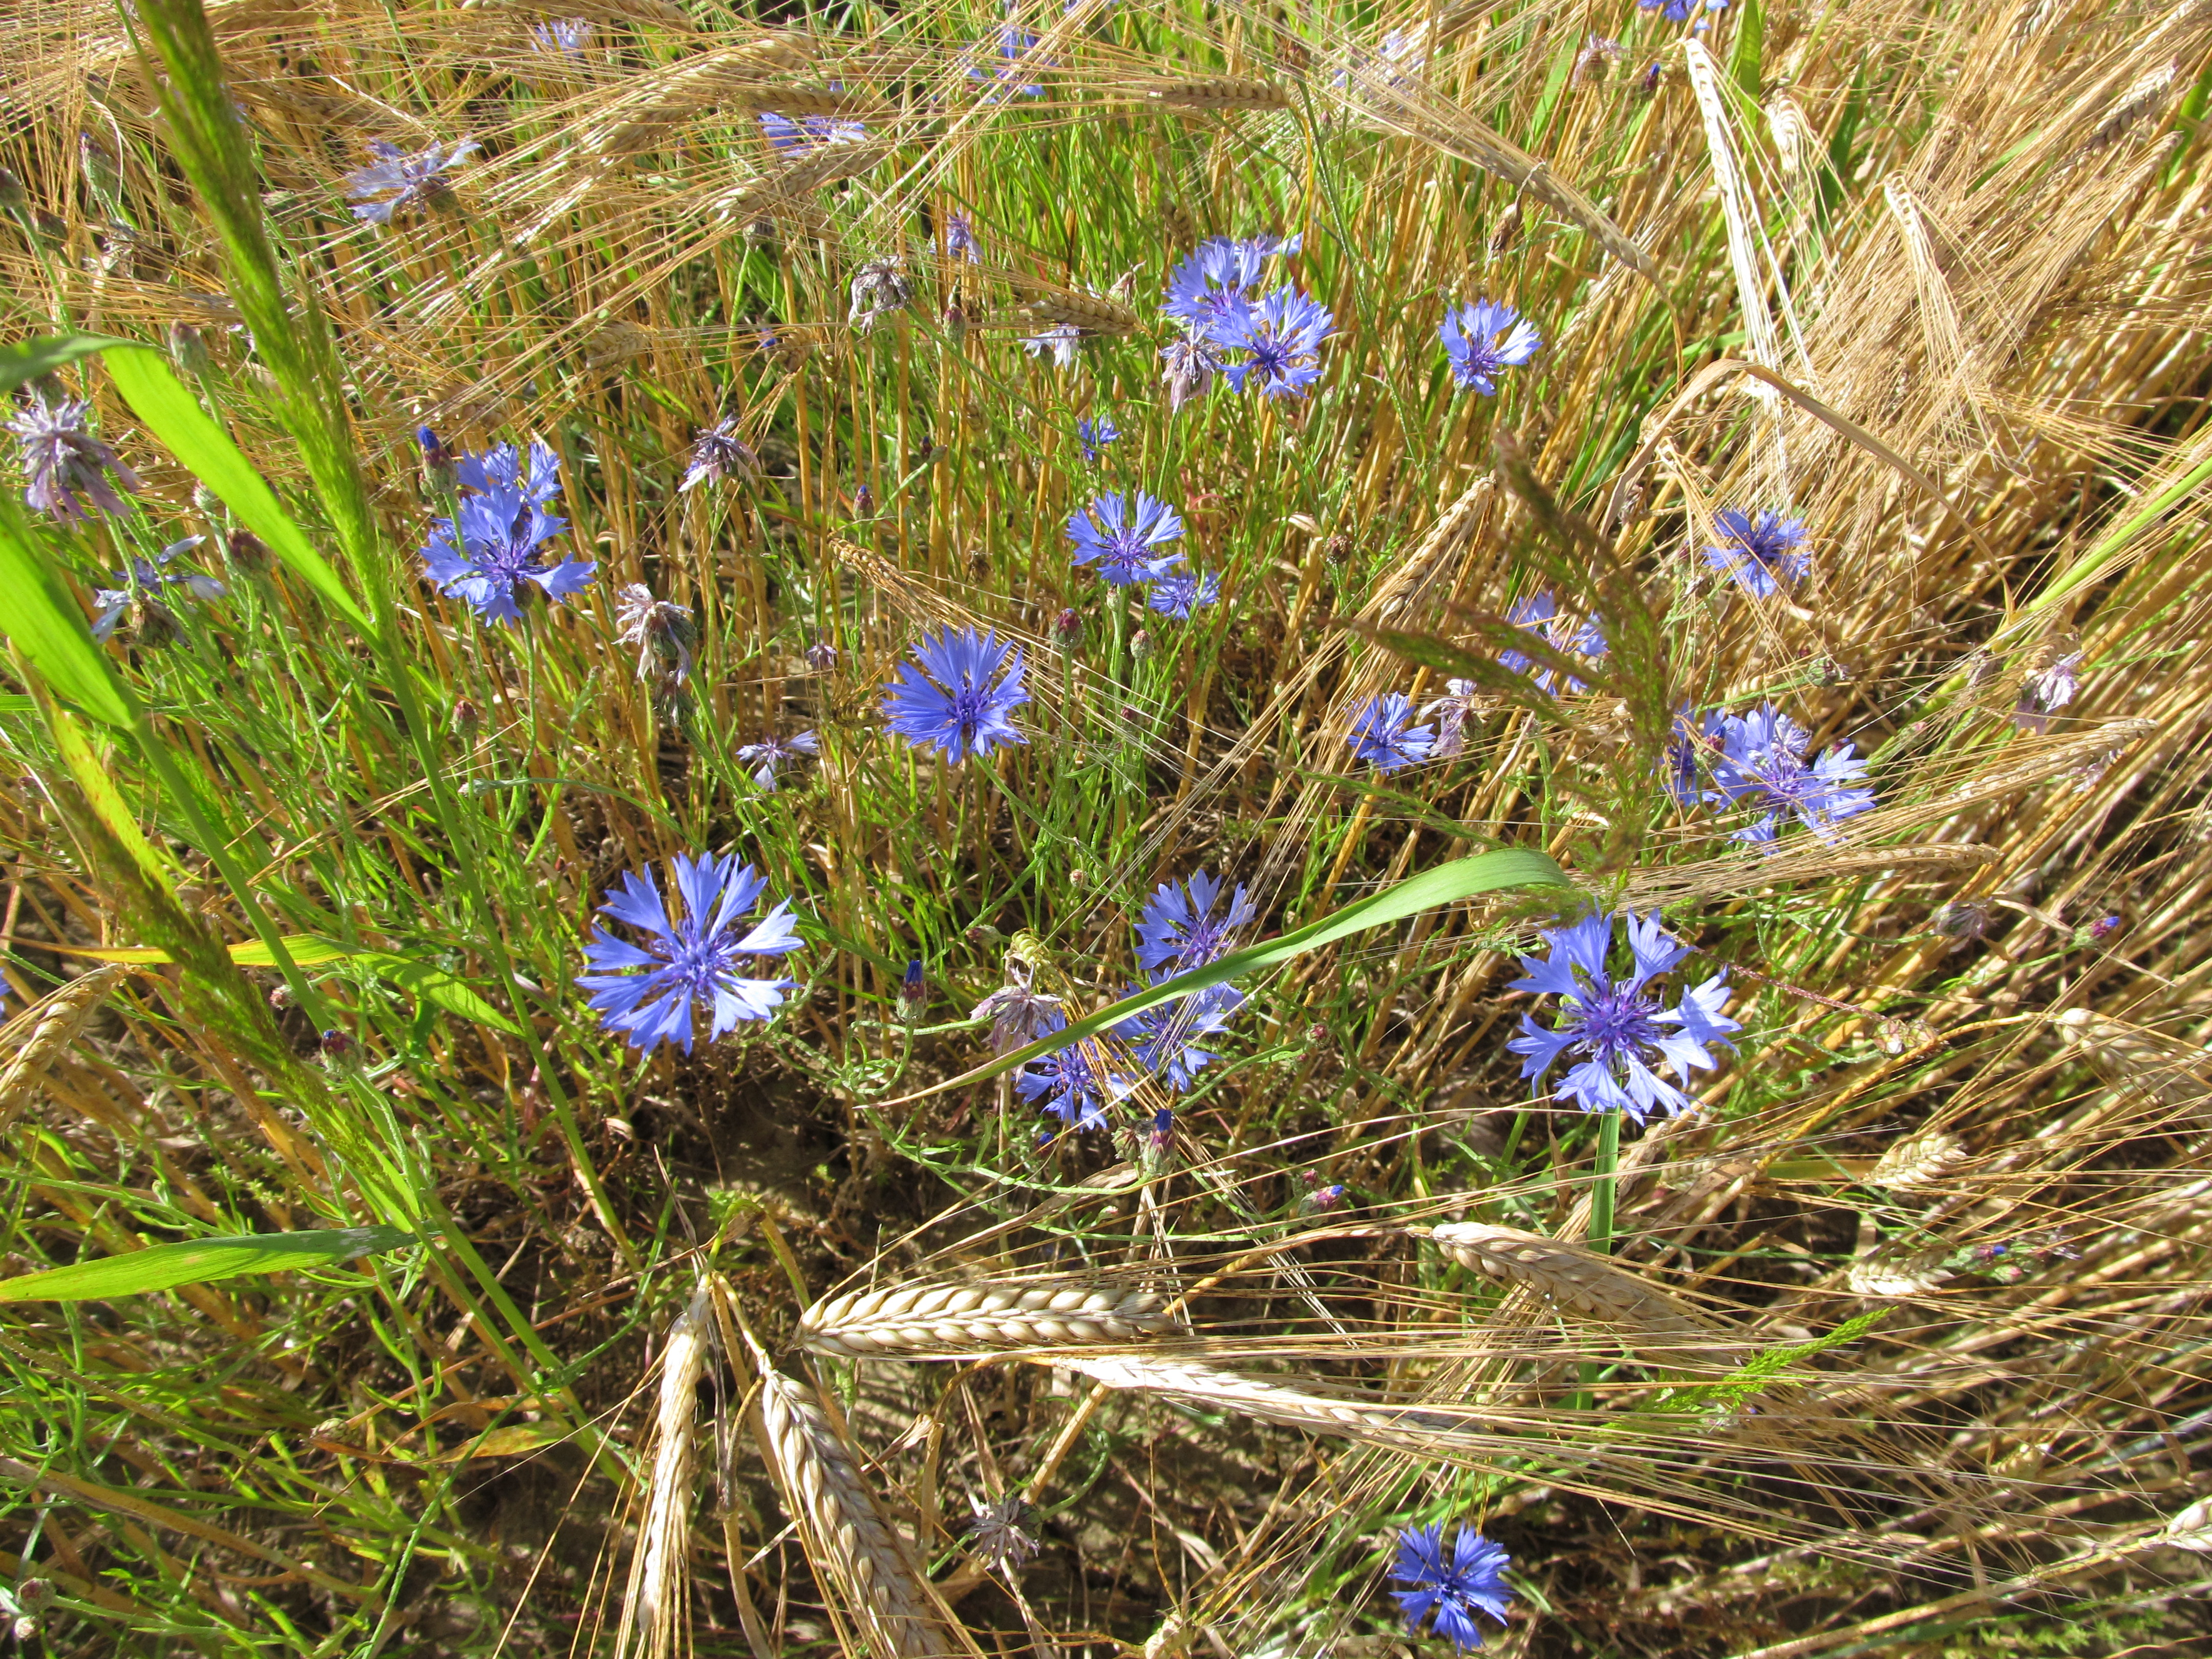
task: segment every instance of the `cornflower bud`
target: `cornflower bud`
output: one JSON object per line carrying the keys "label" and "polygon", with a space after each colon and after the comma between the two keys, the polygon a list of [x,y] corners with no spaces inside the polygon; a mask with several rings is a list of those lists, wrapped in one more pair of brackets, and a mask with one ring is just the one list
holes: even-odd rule
{"label": "cornflower bud", "polygon": [[319,1053],[325,1063],[334,1065],[349,1063],[357,1053],[357,1045],[349,1034],[333,1027],[319,1033],[318,1040]]}
{"label": "cornflower bud", "polygon": [[928,994],[921,961],[911,958],[908,963],[898,994],[898,1012],[900,1019],[910,1025],[919,1024],[927,1007]]}
{"label": "cornflower bud", "polygon": [[1064,650],[1071,651],[1079,647],[1084,631],[1082,617],[1074,608],[1067,608],[1060,611],[1054,620],[1053,630],[1055,641]]}
{"label": "cornflower bud", "polygon": [[270,552],[266,544],[250,529],[238,528],[231,531],[225,538],[225,550],[228,562],[239,569],[249,572],[266,571],[270,562]]}
{"label": "cornflower bud", "polygon": [[196,376],[207,374],[211,368],[211,360],[200,329],[180,319],[171,322],[167,331],[167,346],[173,359],[184,372]]}

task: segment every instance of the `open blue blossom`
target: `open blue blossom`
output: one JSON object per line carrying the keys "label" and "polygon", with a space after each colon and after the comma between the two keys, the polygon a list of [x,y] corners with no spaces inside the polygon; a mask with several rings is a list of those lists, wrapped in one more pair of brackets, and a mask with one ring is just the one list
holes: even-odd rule
{"label": "open blue blossom", "polygon": [[133,556],[127,569],[117,576],[121,587],[95,591],[94,602],[97,608],[89,629],[94,639],[106,641],[133,605],[142,605],[159,622],[173,626],[178,618],[162,599],[163,590],[179,586],[197,600],[209,601],[224,597],[228,590],[221,581],[198,572],[168,571],[162,568],[179,554],[198,547],[206,538],[197,535],[169,544],[150,561]]}
{"label": "open blue blossom", "polygon": [[1182,558],[1179,552],[1156,557],[1151,550],[1180,538],[1185,527],[1178,514],[1157,497],[1140,490],[1131,499],[1118,493],[1103,493],[1069,519],[1066,535],[1076,549],[1072,559],[1078,564],[1096,565],[1100,574],[1110,586],[1125,586],[1156,578]]}
{"label": "open blue blossom", "polygon": [[1171,975],[1189,971],[1208,964],[1237,948],[1234,932],[1250,924],[1258,915],[1244,886],[1239,884],[1224,904],[1221,901],[1225,884],[1201,871],[1182,884],[1163,884],[1146,902],[1136,923],[1138,963],[1150,973]]}
{"label": "open blue blossom", "polygon": [[1497,378],[1505,368],[1525,366],[1543,343],[1535,329],[1510,306],[1483,299],[1455,311],[1448,309],[1438,331],[1455,385],[1486,396],[1495,396]]}
{"label": "open blue blossom", "polygon": [[803,758],[814,757],[819,753],[819,739],[816,733],[807,730],[781,739],[772,736],[757,744],[743,745],[736,751],[738,760],[753,767],[752,780],[764,792],[774,793],[777,787],[778,768]]}
{"label": "open blue blossom", "polygon": [[1363,707],[1346,737],[1356,757],[1374,766],[1378,772],[1387,775],[1430,758],[1437,736],[1432,727],[1413,725],[1416,714],[1409,696],[1392,691],[1375,696]]}
{"label": "open blue blossom", "polygon": [[1023,684],[1023,656],[1018,647],[997,640],[994,630],[951,630],[924,639],[914,647],[914,661],[901,665],[896,682],[886,687],[889,727],[916,745],[937,748],[955,765],[969,755],[982,756],[1000,746],[1027,743],[1010,717],[1014,709],[1030,701]]}
{"label": "open blue blossom", "polygon": [[28,506],[64,523],[89,523],[86,503],[101,512],[119,516],[131,513],[131,505],[114,488],[135,493],[143,487],[138,475],[88,430],[89,400],[35,397],[7,422],[8,430],[16,437],[27,483],[23,499]]}
{"label": "open blue blossom", "polygon": [[562,19],[554,19],[532,27],[529,31],[534,52],[576,58],[580,57],[588,46],[592,32],[592,24],[589,19],[581,16]]}
{"label": "open blue blossom", "polygon": [[1686,702],[1677,708],[1662,759],[1663,785],[1675,803],[1686,810],[1701,802],[1723,799],[1703,787],[1707,770],[1723,756],[1728,717],[1718,710],[1708,710],[1699,716]]}
{"label": "open blue blossom", "polygon": [[1265,235],[1243,240],[1209,238],[1170,272],[1163,302],[1163,310],[1200,338],[1217,338],[1219,327],[1251,302],[1269,258],[1297,253],[1303,246],[1301,234],[1284,238]]}
{"label": "open blue blossom", "polygon": [[1301,396],[1321,378],[1318,346],[1334,333],[1334,315],[1311,297],[1285,287],[1271,292],[1255,306],[1241,307],[1213,331],[1223,348],[1250,353],[1249,359],[1226,366],[1232,388],[1241,392],[1249,387],[1267,396]]}
{"label": "open blue blossom", "polygon": [[[1197,1046],[1197,1040],[1223,1031],[1245,1000],[1242,993],[1225,984],[1179,998],[1121,1022],[1114,1027],[1115,1035],[1133,1045],[1137,1060],[1177,1092],[1189,1089],[1198,1073],[1217,1055]],[[1169,975],[1155,975],[1154,983]]]}
{"label": "open blue blossom", "polygon": [[1044,90],[1041,83],[1018,80],[1020,60],[1036,47],[1039,38],[1034,32],[1009,23],[1001,26],[998,33],[997,55],[1001,61],[994,71],[987,71],[981,64],[970,58],[967,73],[970,81],[994,82],[994,89],[985,94],[983,102],[994,102],[1001,95],[999,88],[1009,88],[1020,95],[1031,98],[1040,97]]}
{"label": "open blue blossom", "polygon": [[1087,418],[1079,419],[1077,428],[1084,459],[1087,464],[1096,464],[1103,448],[1120,440],[1124,434],[1109,416],[1100,416],[1095,421]]}
{"label": "open blue blossom", "polygon": [[[1657,9],[1665,21],[1678,22],[1686,21],[1699,8],[1698,0],[1638,0],[1639,6],[1645,10]],[[1729,0],[1703,0],[1703,8],[1707,13],[1717,14],[1725,9]],[[1709,20],[1700,19],[1701,27]]]}
{"label": "open blue blossom", "polygon": [[560,490],[557,457],[543,441],[532,440],[526,467],[513,445],[462,459],[456,470],[458,482],[465,491],[455,517],[437,520],[422,553],[428,577],[444,593],[463,599],[488,623],[512,625],[522,617],[515,596],[524,581],[533,583],[552,601],[568,598],[588,585],[597,570],[596,562],[578,559],[548,561],[543,550],[565,529],[566,521],[544,511]]}
{"label": "open blue blossom", "polygon": [[1176,570],[1155,577],[1146,587],[1146,604],[1151,611],[1176,620],[1188,620],[1195,610],[1213,605],[1219,597],[1219,578],[1212,574]]}
{"label": "open blue blossom", "polygon": [[773,111],[761,111],[757,117],[764,133],[777,150],[801,154],[823,147],[862,142],[867,136],[867,129],[861,121],[821,115],[803,115],[794,118]]}
{"label": "open blue blossom", "polygon": [[1738,584],[1755,596],[1766,597],[1777,592],[1781,581],[1799,582],[1810,571],[1811,557],[1802,547],[1808,536],[1801,520],[1784,518],[1772,510],[1761,510],[1755,518],[1737,509],[1723,509],[1715,515],[1721,544],[1705,546],[1703,557],[1712,568],[1730,574]]}
{"label": "open blue blossom", "polygon": [[1680,1078],[1716,1064],[1705,1045],[1725,1041],[1741,1026],[1721,1013],[1730,994],[1724,971],[1694,988],[1684,987],[1676,1006],[1667,1010],[1653,981],[1673,970],[1689,951],[1663,930],[1657,916],[1624,915],[1633,964],[1628,977],[1617,979],[1607,969],[1616,915],[1601,912],[1542,934],[1552,951],[1548,958],[1520,957],[1525,975],[1509,988],[1559,998],[1556,1024],[1545,1028],[1526,1014],[1507,1048],[1523,1057],[1522,1078],[1540,1078],[1565,1055],[1576,1058],[1555,1092],[1588,1111],[1623,1110],[1641,1124],[1656,1107],[1671,1115],[1692,1109],[1693,1099],[1653,1069],[1654,1060],[1665,1061]]}
{"label": "open blue blossom", "polygon": [[[1596,617],[1561,611],[1554,595],[1547,591],[1522,597],[1510,608],[1505,621],[1548,642],[1554,649],[1601,659],[1609,648]],[[1538,689],[1550,694],[1561,676],[1550,666],[1540,666],[1525,653],[1510,649],[1499,653],[1498,662],[1511,672],[1530,675]],[[1565,690],[1571,695],[1587,690],[1586,682],[1570,677],[1565,679]]]}
{"label": "open blue blossom", "polygon": [[1042,1109],[1057,1116],[1071,1129],[1091,1130],[1106,1125],[1108,1107],[1133,1091],[1135,1079],[1113,1071],[1099,1045],[1095,1041],[1079,1041],[1024,1066],[1017,1074],[1016,1086],[1024,1099],[1039,1102]]}
{"label": "open blue blossom", "polygon": [[1483,1646],[1483,1634],[1474,1616],[1479,1611],[1503,1626],[1510,1597],[1503,1576],[1510,1558],[1504,1550],[1462,1522],[1447,1561],[1441,1524],[1411,1528],[1398,1534],[1398,1554],[1389,1576],[1409,1588],[1392,1591],[1411,1626],[1417,1633],[1433,1612],[1433,1630],[1464,1652]]}
{"label": "open blue blossom", "polygon": [[648,936],[642,948],[615,937],[599,924],[584,950],[593,972],[577,978],[607,1029],[623,1033],[631,1046],[648,1050],[665,1039],[692,1053],[694,1002],[712,1004],[710,1040],[720,1037],[741,1021],[768,1019],[795,983],[792,979],[750,977],[741,971],[750,958],[784,955],[801,946],[787,899],[742,932],[739,921],[757,907],[766,881],[732,854],[723,858],[673,855],[668,868],[684,913],[672,917],[649,872],[625,872],[621,887],[600,906],[601,913],[642,930]]}
{"label": "open blue blossom", "polygon": [[[434,141],[422,153],[410,156],[387,140],[372,139],[365,146],[377,161],[347,175],[344,182],[347,198],[359,203],[350,210],[356,218],[388,227],[397,212],[421,208],[441,208],[451,202],[452,191],[445,173],[481,147],[475,140],[463,140],[448,149]],[[371,201],[366,198],[380,196],[384,199]]]}
{"label": "open blue blossom", "polygon": [[1808,764],[1805,757],[1811,734],[1770,702],[1747,715],[1727,717],[1723,738],[1723,751],[1712,769],[1717,799],[1766,809],[1763,818],[1731,838],[1753,843],[1773,842],[1784,816],[1793,816],[1826,841],[1836,841],[1835,823],[1872,810],[1877,802],[1872,791],[1857,785],[1867,771],[1867,762],[1855,757],[1855,746],[1848,742],[1830,749]]}
{"label": "open blue blossom", "polygon": [[1188,331],[1161,349],[1159,355],[1164,361],[1163,380],[1168,393],[1170,414],[1176,412],[1190,398],[1204,395],[1223,368],[1223,361],[1214,343],[1205,334]]}

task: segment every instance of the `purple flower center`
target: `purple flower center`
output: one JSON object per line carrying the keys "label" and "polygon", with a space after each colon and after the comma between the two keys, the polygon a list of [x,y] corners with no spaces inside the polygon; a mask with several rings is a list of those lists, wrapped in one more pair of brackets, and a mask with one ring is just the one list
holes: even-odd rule
{"label": "purple flower center", "polygon": [[1661,1033],[1652,1017],[1658,1008],[1655,1000],[1620,985],[1592,991],[1577,1001],[1583,1049],[1595,1054],[1608,1065],[1619,1056],[1639,1057],[1643,1047],[1657,1044]]}
{"label": "purple flower center", "polygon": [[1286,379],[1297,355],[1291,342],[1271,332],[1253,334],[1249,343],[1253,357],[1252,368],[1268,379]]}

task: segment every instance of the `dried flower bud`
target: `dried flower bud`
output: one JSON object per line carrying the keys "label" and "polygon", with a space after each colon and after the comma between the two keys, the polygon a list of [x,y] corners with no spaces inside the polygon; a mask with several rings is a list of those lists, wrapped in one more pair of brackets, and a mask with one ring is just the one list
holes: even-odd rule
{"label": "dried flower bud", "polygon": [[481,724],[482,712],[473,700],[462,696],[455,701],[453,709],[452,720],[454,729],[464,735],[472,732]]}
{"label": "dried flower bud", "polygon": [[250,573],[265,571],[270,565],[270,550],[264,541],[252,531],[241,527],[229,532],[223,544],[228,562],[240,570]]}
{"label": "dried flower bud", "polygon": [[1053,625],[1053,638],[1063,651],[1073,651],[1080,646],[1084,632],[1083,617],[1074,608],[1065,608],[1059,612]]}
{"label": "dried flower bud", "polygon": [[[1140,629],[1130,638],[1129,647],[1133,657],[1136,661],[1142,662],[1147,660],[1152,654],[1153,641],[1148,629]],[[1131,710],[1127,712],[1134,714],[1140,711]]]}
{"label": "dried flower bud", "polygon": [[288,986],[280,984],[271,988],[267,998],[271,1009],[280,1012],[290,1008],[295,1005],[295,997]]}

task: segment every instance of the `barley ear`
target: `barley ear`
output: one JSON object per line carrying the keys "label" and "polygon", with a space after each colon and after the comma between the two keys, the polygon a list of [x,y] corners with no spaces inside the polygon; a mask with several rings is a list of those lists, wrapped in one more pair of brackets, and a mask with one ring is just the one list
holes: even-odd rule
{"label": "barley ear", "polygon": [[918,1358],[975,1352],[1014,1352],[1127,1341],[1158,1330],[1164,1323],[1158,1295],[1142,1289],[1065,1279],[922,1283],[825,1298],[808,1309],[799,1321],[799,1340],[811,1352],[850,1357]]}
{"label": "barley ear", "polygon": [[29,1034],[0,1074],[0,1128],[4,1128],[31,1099],[53,1060],[76,1037],[109,990],[129,969],[118,963],[100,967],[58,988],[42,1002],[9,1023],[10,1031],[30,1023]]}
{"label": "barley ear", "polygon": [[687,1585],[683,1572],[688,1552],[696,1423],[696,1395],[709,1349],[708,1290],[702,1282],[671,1328],[663,1355],[653,1460],[645,1516],[634,1554],[615,1646],[615,1659],[665,1659],[673,1650]]}

